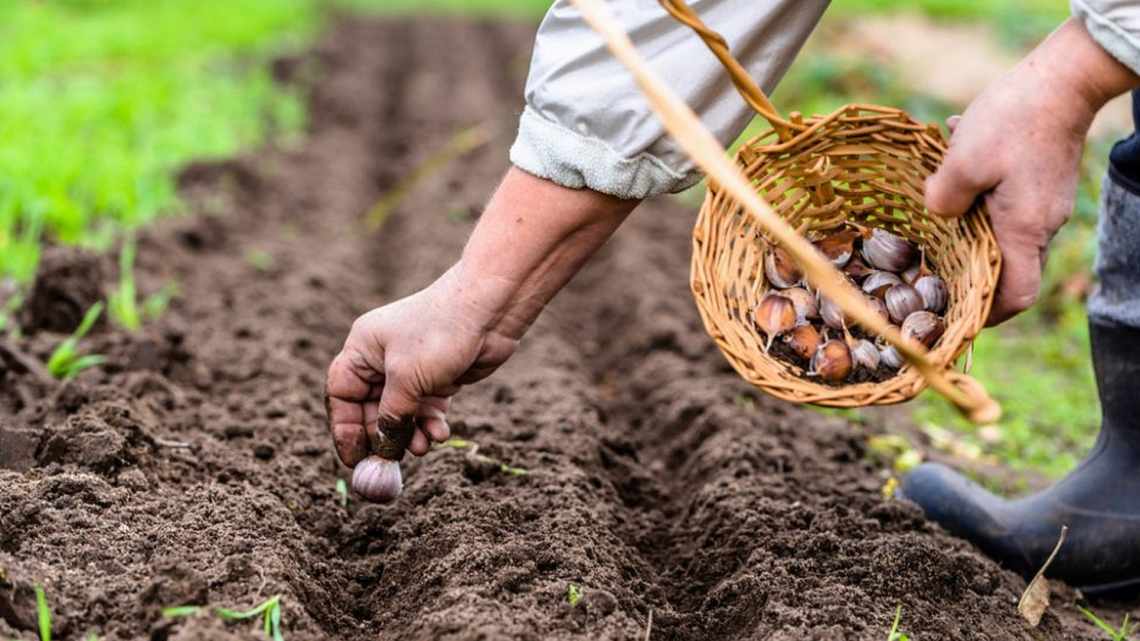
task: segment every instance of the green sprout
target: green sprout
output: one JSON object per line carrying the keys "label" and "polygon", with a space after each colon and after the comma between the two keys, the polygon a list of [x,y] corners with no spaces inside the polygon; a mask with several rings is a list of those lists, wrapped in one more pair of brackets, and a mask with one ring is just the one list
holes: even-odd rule
{"label": "green sprout", "polygon": [[348,503],[348,491],[347,484],[344,479],[338,478],[336,481],[335,490],[339,497],[340,504],[342,508],[346,508]]}
{"label": "green sprout", "polygon": [[1100,618],[1090,610],[1080,606],[1077,608],[1094,624],[1104,632],[1111,641],[1126,641],[1138,626],[1138,624],[1130,623],[1129,614],[1125,613],[1121,626],[1119,630],[1115,629]]}
{"label": "green sprout", "polygon": [[896,607],[896,612],[891,629],[888,635],[887,641],[910,641],[909,636],[900,631],[899,627],[901,619],[901,604]]}
{"label": "green sprout", "polygon": [[129,331],[136,332],[142,327],[143,322],[156,319],[164,313],[170,302],[177,293],[177,284],[167,283],[157,292],[148,297],[140,303],[138,299],[138,290],[135,279],[134,270],[137,248],[136,241],[132,238],[124,242],[119,258],[119,283],[108,299],[108,312],[116,324]]}
{"label": "green sprout", "polygon": [[524,468],[512,466],[504,462],[478,453],[479,445],[475,442],[459,438],[450,438],[434,447],[440,448],[447,448],[461,450],[468,450],[468,456],[481,463],[497,466],[500,472],[512,476],[524,476],[529,474],[528,470]]}
{"label": "green sprout", "polygon": [[[219,607],[213,609],[215,614],[226,621],[234,621],[252,619],[260,616],[262,620],[262,625],[265,636],[273,641],[283,641],[284,637],[281,630],[281,596],[277,595],[248,610],[242,611]],[[165,608],[161,614],[166,618],[180,618],[194,615],[206,609],[202,606],[185,605]]]}
{"label": "green sprout", "polygon": [[81,322],[72,335],[62,341],[51,354],[47,363],[47,368],[50,374],[57,379],[66,380],[73,378],[84,370],[99,365],[106,360],[104,356],[98,355],[81,355],[78,348],[79,342],[90,330],[101,314],[103,309],[103,302],[96,302],[86,313]]}
{"label": "green sprout", "polygon": [[48,605],[45,592],[42,586],[36,585],[34,589],[37,603],[37,615],[40,641],[51,641],[52,637],[52,618],[50,609]]}
{"label": "green sprout", "polygon": [[583,589],[575,583],[569,583],[567,590],[567,600],[571,607],[576,607],[582,598],[583,596]]}
{"label": "green sprout", "polygon": [[271,270],[275,263],[274,257],[267,251],[260,249],[252,249],[246,252],[245,257],[246,262],[250,264],[254,269],[260,272],[267,272]]}

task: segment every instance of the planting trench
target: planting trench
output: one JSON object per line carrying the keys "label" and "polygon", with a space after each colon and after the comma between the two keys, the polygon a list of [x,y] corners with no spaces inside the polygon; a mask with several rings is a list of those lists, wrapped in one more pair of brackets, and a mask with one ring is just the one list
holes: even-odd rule
{"label": "planting trench", "polygon": [[[478,444],[480,453],[528,471],[511,476],[459,449],[442,448],[406,465],[406,492],[394,506],[340,505],[334,482],[349,475],[332,454],[321,399],[324,372],[356,314],[421,288],[453,261],[505,165],[510,123],[519,109],[532,27],[435,19],[410,22],[355,20],[338,24],[311,55],[280,63],[281,74],[312,84],[312,133],[304,146],[185,168],[180,182],[193,214],[150,229],[140,240],[138,272],[145,291],[174,279],[182,293],[165,315],[135,336],[102,325],[83,345],[110,361],[60,386],[34,366],[63,336],[43,328],[96,300],[114,278],[113,260],[54,249],[26,312],[27,338],[0,344],[0,638],[35,639],[34,584],[45,585],[54,614],[56,638],[248,639],[258,634],[250,624],[226,625],[207,615],[167,621],[160,609],[190,603],[246,607],[280,593],[287,639],[642,639],[652,612],[651,639],[734,640],[884,639],[899,603],[905,630],[917,639],[1084,639],[1092,637],[1063,586],[1038,630],[1030,631],[1014,610],[1024,582],[924,521],[914,505],[881,498],[882,473],[864,452],[865,429],[758,395],[732,373],[701,328],[686,286],[692,211],[667,198],[647,203],[543,315],[510,363],[489,380],[463,391],[452,408],[454,435]],[[374,233],[361,224],[365,211],[458,130],[479,121],[500,127],[496,140],[424,179]],[[577,606],[566,603],[570,583],[582,588]]]}

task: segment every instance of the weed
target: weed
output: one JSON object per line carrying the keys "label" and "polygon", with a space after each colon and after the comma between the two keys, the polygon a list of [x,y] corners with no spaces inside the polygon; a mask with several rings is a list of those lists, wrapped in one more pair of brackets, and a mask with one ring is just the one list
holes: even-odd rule
{"label": "weed", "polygon": [[134,266],[137,250],[137,246],[134,238],[129,238],[123,244],[119,257],[119,283],[108,299],[108,313],[115,323],[128,331],[135,332],[141,329],[143,322],[156,319],[164,313],[170,301],[177,293],[177,286],[170,282],[157,292],[148,297],[140,304],[138,300],[138,293],[134,273]]}
{"label": "weed", "polygon": [[[281,595],[277,595],[248,610],[241,611],[222,607],[213,608],[213,612],[220,618],[227,621],[235,621],[253,619],[258,617],[262,619],[262,626],[265,636],[273,641],[283,641],[283,635],[281,629]],[[194,615],[207,609],[203,606],[184,605],[169,607],[162,610],[162,615],[166,618],[180,618]]]}
{"label": "weed", "polygon": [[88,333],[103,311],[103,302],[97,302],[87,311],[79,325],[73,333],[58,345],[52,353],[47,363],[47,368],[50,374],[57,379],[66,380],[73,378],[85,369],[99,365],[105,361],[105,357],[100,355],[82,355],[78,348],[80,340]]}
{"label": "weed", "polygon": [[899,627],[901,620],[901,604],[896,607],[896,613],[886,641],[910,641],[909,636],[900,631]]}
{"label": "weed", "polygon": [[51,641],[52,637],[52,615],[46,599],[46,594],[42,586],[36,584],[35,592],[37,607],[37,615],[39,635],[41,641]]}
{"label": "weed", "polygon": [[481,463],[497,466],[500,472],[512,476],[524,476],[530,473],[525,468],[515,467],[493,458],[478,453],[479,445],[471,441],[459,438],[451,438],[435,446],[437,448],[447,448],[463,450],[468,450],[468,456]]}
{"label": "weed", "polygon": [[1080,606],[1077,608],[1095,625],[1106,634],[1111,641],[1127,641],[1128,639],[1140,624],[1130,623],[1130,616],[1126,613],[1119,629],[1115,629],[1090,610]]}
{"label": "weed", "polygon": [[574,583],[569,583],[567,590],[567,601],[571,607],[576,607],[582,598],[583,594],[583,589],[578,585]]}

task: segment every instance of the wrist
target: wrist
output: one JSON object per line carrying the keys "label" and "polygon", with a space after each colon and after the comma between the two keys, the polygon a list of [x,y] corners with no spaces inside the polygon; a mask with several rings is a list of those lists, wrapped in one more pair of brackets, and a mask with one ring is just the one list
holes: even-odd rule
{"label": "wrist", "polygon": [[1024,62],[1032,72],[1041,75],[1042,87],[1056,106],[1056,114],[1068,114],[1068,125],[1083,137],[1097,112],[1111,99],[1140,85],[1140,81],[1134,73],[1115,59],[1094,40],[1079,20],[1069,19],[1050,35]]}

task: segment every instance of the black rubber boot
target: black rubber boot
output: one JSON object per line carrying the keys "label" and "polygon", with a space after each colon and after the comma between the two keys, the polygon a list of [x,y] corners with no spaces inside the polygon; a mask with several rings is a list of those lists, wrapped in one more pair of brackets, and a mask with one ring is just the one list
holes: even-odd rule
{"label": "black rubber boot", "polygon": [[1102,426],[1097,441],[1086,459],[1070,475],[1045,491],[1015,501],[1000,498],[948,468],[937,464],[922,464],[902,480],[902,494],[923,508],[927,516],[955,535],[971,541],[996,561],[1028,578],[1040,568],[1058,540],[1062,525],[1069,526],[1068,538],[1046,575],[1063,580],[1089,594],[1140,591],[1140,330],[1090,323],[1094,366],[1102,409]]}

